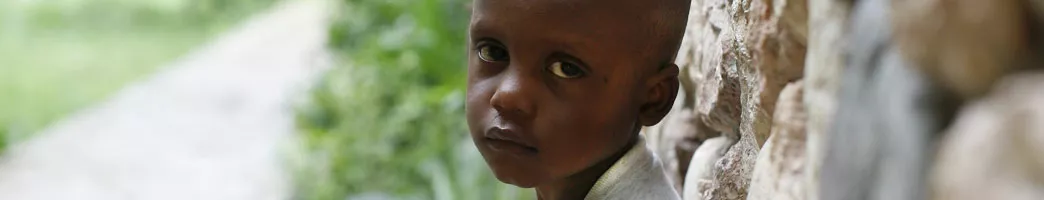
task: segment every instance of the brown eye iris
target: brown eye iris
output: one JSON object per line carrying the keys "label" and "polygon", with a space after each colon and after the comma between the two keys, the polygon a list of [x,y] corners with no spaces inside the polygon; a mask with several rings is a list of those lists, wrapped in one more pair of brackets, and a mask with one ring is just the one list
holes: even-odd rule
{"label": "brown eye iris", "polygon": [[568,79],[581,77],[584,73],[579,67],[573,64],[568,63],[559,61],[553,63],[549,66],[548,70],[552,72],[555,75],[559,77]]}
{"label": "brown eye iris", "polygon": [[486,62],[499,62],[508,61],[509,57],[507,51],[499,46],[489,45],[484,45],[479,48],[478,53],[478,57],[482,60]]}

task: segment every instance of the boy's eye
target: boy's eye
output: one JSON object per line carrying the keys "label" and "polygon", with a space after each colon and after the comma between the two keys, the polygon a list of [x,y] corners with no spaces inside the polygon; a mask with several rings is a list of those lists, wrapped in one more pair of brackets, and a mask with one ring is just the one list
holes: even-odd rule
{"label": "boy's eye", "polygon": [[490,45],[484,45],[479,48],[478,53],[478,57],[482,60],[486,62],[499,62],[508,61],[509,57],[507,51],[502,48],[498,46]]}
{"label": "boy's eye", "polygon": [[548,70],[552,72],[555,75],[559,77],[568,79],[577,78],[583,76],[584,74],[583,70],[580,67],[570,63],[560,61],[556,61],[549,66]]}

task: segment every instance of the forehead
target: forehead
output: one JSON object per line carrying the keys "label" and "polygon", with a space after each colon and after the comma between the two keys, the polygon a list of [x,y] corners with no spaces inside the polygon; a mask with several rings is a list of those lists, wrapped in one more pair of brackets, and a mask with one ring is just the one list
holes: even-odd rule
{"label": "forehead", "polygon": [[569,50],[585,52],[566,52],[577,54],[597,52],[601,55],[619,53],[618,51],[632,51],[645,44],[651,28],[648,20],[651,14],[648,10],[650,6],[639,1],[627,0],[476,0],[471,26],[472,36],[493,37],[509,45],[527,45],[546,44]]}
{"label": "forehead", "polygon": [[636,6],[646,5],[639,1],[619,0],[475,0],[476,12],[482,14],[509,17],[549,17],[567,19],[612,19],[618,16],[634,15],[638,9]]}

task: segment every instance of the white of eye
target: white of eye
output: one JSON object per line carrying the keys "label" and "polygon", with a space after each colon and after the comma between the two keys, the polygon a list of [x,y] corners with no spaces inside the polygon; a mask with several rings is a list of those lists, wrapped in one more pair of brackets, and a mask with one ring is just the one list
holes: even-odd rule
{"label": "white of eye", "polygon": [[486,45],[488,46],[483,46],[479,49],[478,56],[480,59],[486,62],[497,62],[507,60],[503,58],[497,58],[496,59],[497,55],[492,55],[495,54],[491,51],[494,51],[493,46],[490,46]]}
{"label": "white of eye", "polygon": [[555,75],[562,78],[575,78],[580,77],[584,73],[576,66],[568,63],[564,63],[560,61],[556,61],[549,66],[549,70]]}

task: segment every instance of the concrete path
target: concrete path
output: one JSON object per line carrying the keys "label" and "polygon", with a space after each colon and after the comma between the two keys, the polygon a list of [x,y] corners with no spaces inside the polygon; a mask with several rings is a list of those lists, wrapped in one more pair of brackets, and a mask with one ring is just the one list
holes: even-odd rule
{"label": "concrete path", "polygon": [[294,120],[293,103],[305,95],[307,87],[331,61],[325,50],[327,19],[332,7],[327,0],[291,0],[257,16],[227,34],[141,82],[129,86],[107,101],[68,117],[40,133],[33,139],[12,146],[0,162],[0,200],[121,200],[125,199],[230,200],[281,200],[290,198],[292,185],[283,155],[294,142]]}

